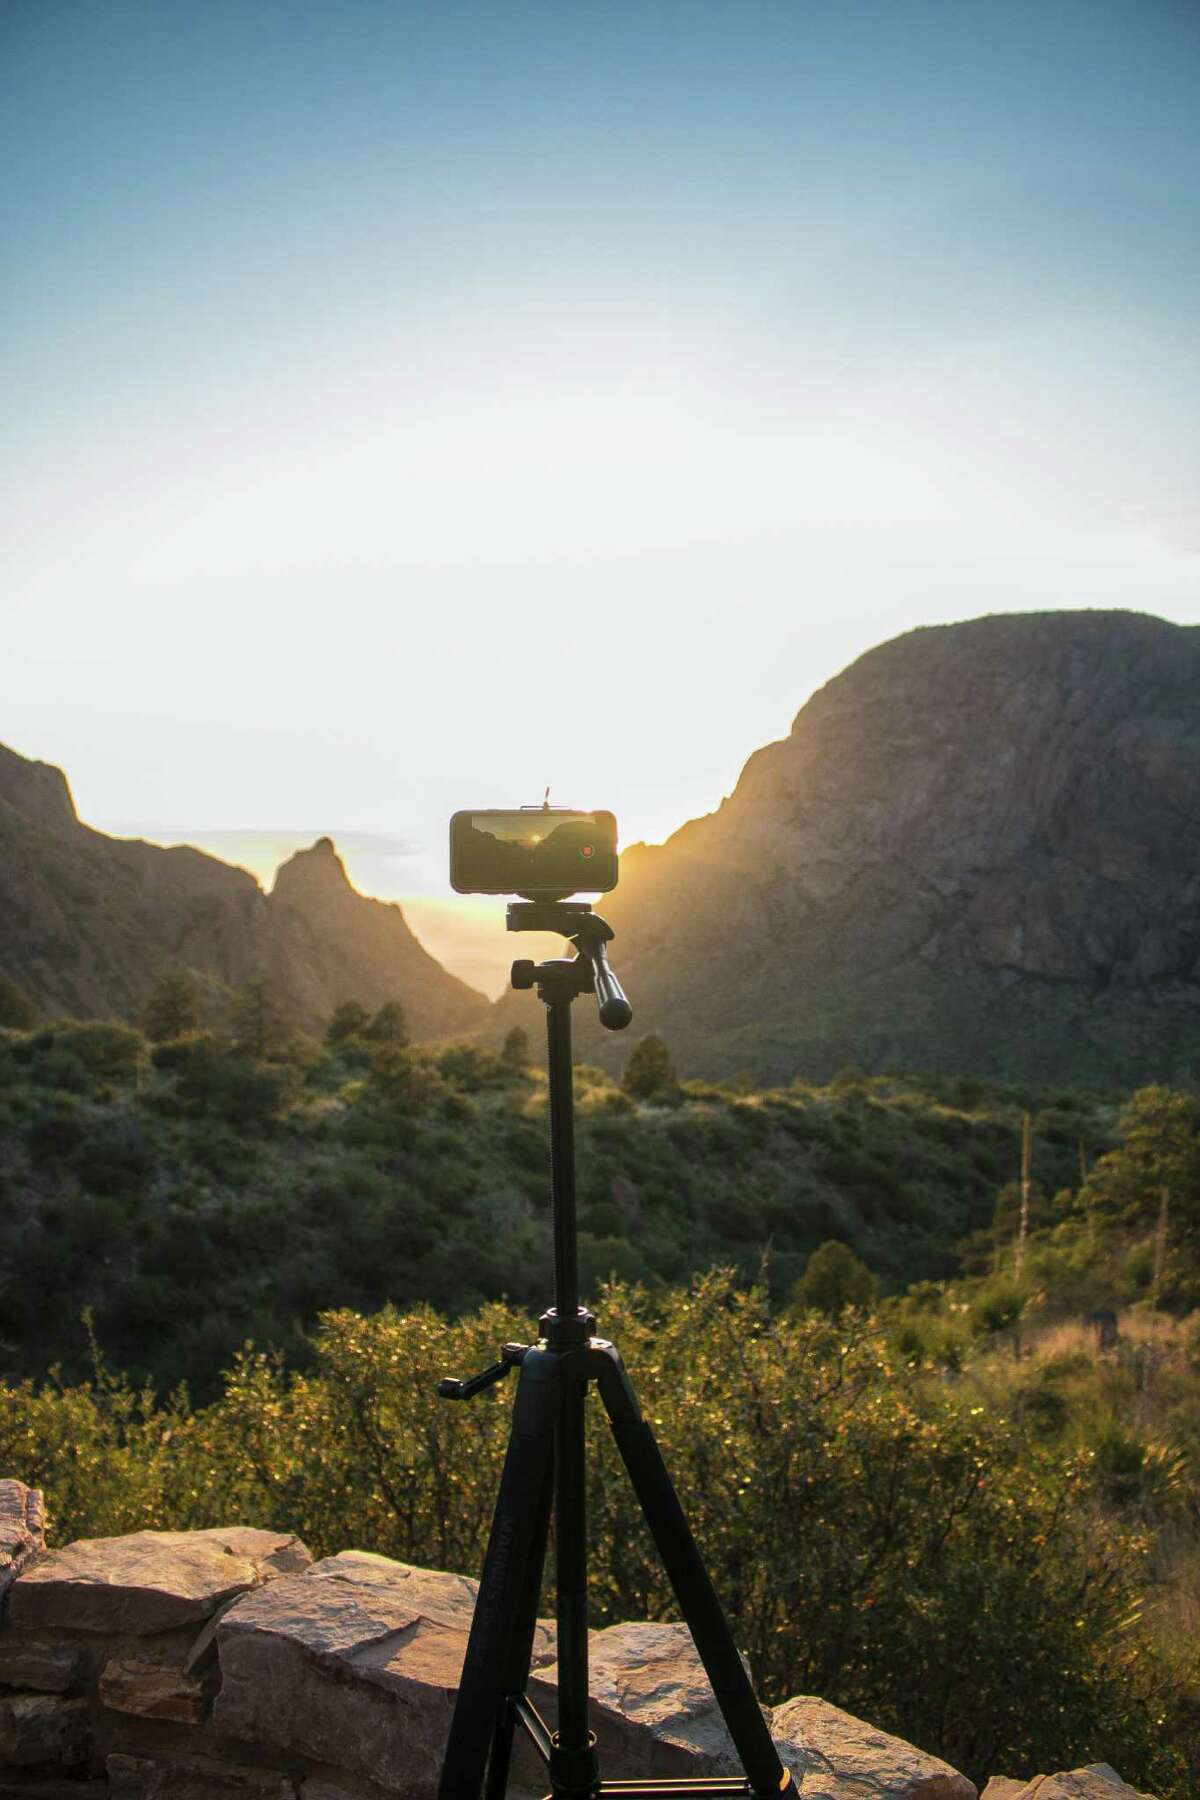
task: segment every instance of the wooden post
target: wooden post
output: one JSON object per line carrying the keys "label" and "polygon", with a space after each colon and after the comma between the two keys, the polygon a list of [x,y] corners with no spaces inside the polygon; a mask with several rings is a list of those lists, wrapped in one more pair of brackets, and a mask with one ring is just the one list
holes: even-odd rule
{"label": "wooden post", "polygon": [[1025,1243],[1027,1235],[1029,1209],[1032,1132],[1032,1119],[1029,1111],[1023,1114],[1021,1170],[1021,1197],[1019,1227],[1014,1259],[1014,1273],[1017,1283],[1021,1280]]}
{"label": "wooden post", "polygon": [[1154,1308],[1158,1308],[1165,1263],[1169,1224],[1169,1187],[1165,1184],[1161,1187],[1159,1216],[1156,1234],[1153,1279],[1151,1301]]}

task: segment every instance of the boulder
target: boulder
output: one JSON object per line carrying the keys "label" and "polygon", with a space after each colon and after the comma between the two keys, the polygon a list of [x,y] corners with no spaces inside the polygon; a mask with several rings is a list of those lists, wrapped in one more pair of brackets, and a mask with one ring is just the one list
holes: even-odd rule
{"label": "boulder", "polygon": [[798,1696],[777,1707],[771,1715],[772,1733],[781,1757],[796,1781],[804,1800],[978,1800],[975,1785],[945,1762],[815,1697]]}
{"label": "boulder", "polygon": [[7,1619],[14,1625],[36,1629],[65,1629],[114,1634],[147,1635],[206,1620],[224,1601],[309,1566],[312,1557],[295,1536],[240,1526],[189,1532],[145,1531],[119,1538],[81,1540],[46,1554],[24,1573],[9,1595]]}
{"label": "boulder", "polygon": [[17,1479],[0,1479],[0,1600],[31,1559],[45,1549],[43,1497],[39,1490],[30,1489]]}
{"label": "boulder", "polygon": [[981,1800],[1153,1800],[1152,1796],[1141,1794],[1125,1782],[1109,1764],[1097,1763],[1071,1771],[1036,1776],[1025,1782],[1001,1776],[991,1778]]}
{"label": "boulder", "polygon": [[[592,1634],[589,1644],[590,1717],[602,1758],[622,1775],[691,1774],[702,1776],[741,1772],[734,1748],[687,1627],[681,1623],[622,1623]],[[553,1692],[538,1692],[534,1700],[553,1722],[558,1714]],[[558,1681],[557,1666],[546,1667],[541,1676],[547,1688]]]}
{"label": "boulder", "polygon": [[274,1582],[229,1607],[216,1629],[221,1682],[212,1713],[214,1729],[230,1737],[348,1770],[412,1798],[433,1793],[464,1654],[474,1585],[457,1576],[423,1571],[362,1553],[348,1553],[321,1563],[305,1574]]}

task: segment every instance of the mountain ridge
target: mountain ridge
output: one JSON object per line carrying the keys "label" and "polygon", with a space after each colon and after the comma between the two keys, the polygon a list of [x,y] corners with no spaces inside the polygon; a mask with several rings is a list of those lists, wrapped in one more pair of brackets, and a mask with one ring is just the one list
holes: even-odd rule
{"label": "mountain ridge", "polygon": [[163,848],[137,839],[112,838],[80,822],[64,772],[0,745],[0,914],[6,925],[0,944],[0,971],[45,1012],[134,1019],[164,965],[177,962],[212,983],[233,989],[260,976],[272,982],[286,1016],[301,1028],[318,1031],[341,1000],[355,999],[372,1009],[394,999],[402,1002],[414,1037],[433,1037],[475,1029],[487,1018],[488,1001],[442,967],[417,941],[398,906],[364,897],[352,888],[331,840],[323,838],[282,865],[268,894],[252,875],[188,845]]}
{"label": "mountain ridge", "polygon": [[[954,1069],[995,1076],[1114,1083],[1194,1077],[1200,1069],[1200,630],[1132,613],[1078,611],[991,616],[954,625],[923,627],[872,649],[819,689],[799,711],[787,736],[754,752],[723,804],[653,847],[636,847],[622,858],[621,886],[601,904],[618,933],[612,961],[628,983],[638,1029],[664,1032],[684,1072],[720,1076],[744,1066],[757,1079],[826,1078],[841,1067]],[[581,1017],[582,1053],[611,1065],[627,1051]],[[517,1017],[516,1001],[499,1002],[501,1023]]]}

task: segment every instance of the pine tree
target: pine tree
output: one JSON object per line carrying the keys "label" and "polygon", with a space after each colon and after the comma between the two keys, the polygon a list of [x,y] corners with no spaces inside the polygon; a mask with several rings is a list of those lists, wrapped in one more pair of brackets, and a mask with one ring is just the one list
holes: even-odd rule
{"label": "pine tree", "polygon": [[271,985],[262,977],[245,985],[235,997],[231,1019],[234,1042],[237,1049],[255,1060],[264,1060],[279,1046],[282,1033],[282,1019]]}
{"label": "pine tree", "polygon": [[355,1000],[347,1000],[338,1005],[331,1017],[325,1031],[324,1040],[329,1047],[336,1047],[354,1037],[363,1035],[369,1023],[369,1015],[365,1007]]}
{"label": "pine tree", "polygon": [[373,1043],[401,1048],[407,1045],[409,1041],[406,1019],[403,1007],[398,1001],[390,1001],[381,1006],[364,1030],[364,1035]]}
{"label": "pine tree", "polygon": [[529,1066],[531,1059],[530,1046],[527,1032],[523,1027],[515,1026],[507,1033],[501,1052],[502,1059],[506,1065],[515,1070],[523,1070]]}
{"label": "pine tree", "polygon": [[141,1018],[145,1034],[152,1042],[160,1043],[181,1037],[196,1029],[200,1023],[202,995],[200,985],[192,973],[184,968],[173,965],[161,971],[143,1007]]}

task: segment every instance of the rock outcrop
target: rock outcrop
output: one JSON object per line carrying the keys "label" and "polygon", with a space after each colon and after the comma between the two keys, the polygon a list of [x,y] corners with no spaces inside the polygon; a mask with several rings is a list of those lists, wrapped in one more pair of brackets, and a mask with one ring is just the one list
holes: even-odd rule
{"label": "rock outcrop", "polygon": [[[663,1031],[682,1073],[722,1075],[745,1067],[762,1079],[825,1078],[850,1063],[871,1071],[912,1068],[1119,1085],[1200,1074],[1200,631],[1133,614],[1075,612],[995,617],[915,631],[871,651],[814,695],[798,715],[788,738],[752,755],[731,797],[657,847],[634,846],[622,859],[621,884],[602,908],[618,931],[612,958],[635,1004],[636,1031]],[[582,1036],[586,1056],[620,1061],[629,1050],[591,1027]],[[528,1017],[529,1003],[521,995],[501,1002],[497,1024]]]}
{"label": "rock outcrop", "polygon": [[[477,1590],[475,1581],[352,1550],[314,1563],[302,1543],[288,1534],[232,1526],[190,1533],[145,1531],[121,1538],[86,1540],[34,1556],[14,1580],[0,1625],[0,1792],[52,1800],[314,1800],[433,1800]],[[594,1633],[590,1642],[591,1718],[606,1771],[628,1777],[705,1777],[740,1772],[734,1750],[685,1626],[631,1623]],[[769,1713],[772,1734],[804,1800],[977,1800],[974,1784],[947,1764],[813,1697],[798,1696]],[[999,1776],[985,1790],[989,1800],[1140,1800],[1105,1764],[1012,1785]],[[555,1627],[538,1622],[529,1697],[553,1726],[555,1719]],[[544,1770],[523,1740],[513,1763],[513,1791],[528,1794],[544,1786]],[[9,1480],[0,1484],[0,1501],[26,1518],[40,1518],[40,1497]]]}
{"label": "rock outcrop", "polygon": [[284,866],[267,896],[251,875],[187,846],[168,848],[105,836],[79,822],[63,773],[0,747],[0,912],[6,925],[0,947],[0,971],[49,1015],[134,1019],[165,964],[189,967],[208,985],[232,989],[266,976],[292,1022],[318,1031],[339,1003],[352,998],[372,1010],[391,1000],[401,1001],[413,1036],[434,1037],[478,1028],[488,1016],[487,1000],[446,971],[415,939],[400,908],[360,896],[351,886],[331,841],[325,837]]}

